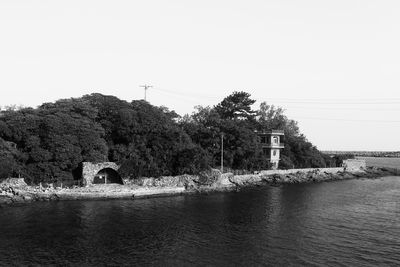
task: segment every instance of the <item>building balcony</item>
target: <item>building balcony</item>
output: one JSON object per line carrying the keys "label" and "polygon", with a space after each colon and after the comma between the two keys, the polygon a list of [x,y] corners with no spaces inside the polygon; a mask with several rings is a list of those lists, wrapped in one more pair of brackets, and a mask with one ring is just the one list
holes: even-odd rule
{"label": "building balcony", "polygon": [[280,161],[280,158],[273,158],[273,159],[270,157],[265,157],[265,160],[272,161]]}
{"label": "building balcony", "polygon": [[263,143],[262,146],[264,148],[284,148],[284,143]]}

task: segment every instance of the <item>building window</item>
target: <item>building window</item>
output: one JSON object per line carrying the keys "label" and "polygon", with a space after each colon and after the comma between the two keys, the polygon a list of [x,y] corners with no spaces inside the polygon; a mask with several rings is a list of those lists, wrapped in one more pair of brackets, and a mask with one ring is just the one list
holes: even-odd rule
{"label": "building window", "polygon": [[263,154],[266,155],[268,155],[268,149],[266,148],[263,149]]}
{"label": "building window", "polygon": [[276,150],[273,150],[273,156],[276,156],[277,152]]}
{"label": "building window", "polygon": [[277,137],[273,137],[273,142],[274,144],[278,144],[279,142],[279,138]]}
{"label": "building window", "polygon": [[267,139],[266,136],[262,136],[261,139],[261,143],[267,143]]}

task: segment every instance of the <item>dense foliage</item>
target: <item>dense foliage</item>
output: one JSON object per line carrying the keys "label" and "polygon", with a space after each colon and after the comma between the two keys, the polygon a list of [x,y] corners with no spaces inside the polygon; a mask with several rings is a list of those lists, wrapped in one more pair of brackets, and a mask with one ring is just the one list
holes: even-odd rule
{"label": "dense foliage", "polygon": [[262,103],[258,110],[251,109],[255,102],[247,92],[235,92],[213,107],[204,107],[198,106],[192,114],[182,117],[164,107],[156,107],[143,100],[129,102],[121,100],[116,97],[97,94],[86,95],[80,98],[66,99],[44,104],[35,109],[31,108],[10,108],[0,112],[0,178],[21,175],[33,183],[62,181],[67,182],[79,177],[80,164],[85,161],[114,161],[121,165],[120,173],[125,177],[130,177],[174,175],[185,173],[192,174],[220,165],[221,151],[221,137],[224,141],[224,166],[232,169],[251,170],[265,169],[269,167],[263,153],[256,131],[268,129],[283,129],[285,133],[285,148],[282,153],[281,168],[302,167],[322,167],[336,165],[335,160],[324,156],[300,133],[296,122],[287,118],[282,109]]}
{"label": "dense foliage", "polygon": [[280,164],[280,169],[295,168],[317,167],[336,166],[336,163],[327,156],[318,151],[300,132],[296,121],[288,119],[284,114],[284,109],[268,105],[264,101],[258,110],[252,110],[252,105],[256,102],[250,98],[250,94],[243,92],[234,92],[213,108],[197,106],[196,111],[190,116],[185,116],[182,121],[185,130],[191,137],[194,142],[206,149],[209,154],[213,159],[214,166],[218,165],[221,156],[220,151],[221,137],[223,134],[225,143],[224,158],[224,165],[234,169],[243,169],[251,171],[265,169],[269,167],[262,152],[261,145],[259,141],[257,132],[265,130],[278,129],[284,130],[285,135],[284,139],[285,147],[282,152]]}

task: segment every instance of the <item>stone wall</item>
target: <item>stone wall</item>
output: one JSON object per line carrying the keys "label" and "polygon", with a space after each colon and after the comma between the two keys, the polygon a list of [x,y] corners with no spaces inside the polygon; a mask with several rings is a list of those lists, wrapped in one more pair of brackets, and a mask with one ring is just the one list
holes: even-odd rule
{"label": "stone wall", "polygon": [[94,178],[99,171],[105,168],[110,168],[116,171],[118,171],[119,167],[116,163],[112,162],[92,163],[90,162],[83,162],[83,168],[82,172],[83,184],[85,186],[89,186],[93,184],[93,182]]}
{"label": "stone wall", "polygon": [[178,176],[167,176],[155,178],[151,177],[147,178],[147,177],[140,178],[129,180],[124,180],[125,184],[130,185],[135,185],[145,187],[184,187],[190,180],[194,179],[195,176],[187,175],[182,175]]}
{"label": "stone wall", "polygon": [[365,160],[355,159],[347,159],[349,160],[344,160],[343,163],[344,170],[349,172],[353,172],[363,170],[367,169],[366,168],[366,162]]}
{"label": "stone wall", "polygon": [[260,171],[259,174],[262,175],[272,175],[276,174],[281,175],[299,173],[305,173],[317,171],[322,172],[328,173],[332,173],[343,172],[345,168],[341,167],[337,167],[339,168],[310,168],[298,169],[278,170],[270,170]]}
{"label": "stone wall", "polygon": [[316,171],[327,173],[334,173],[346,171],[349,172],[354,172],[361,171],[366,169],[366,165],[365,160],[360,160],[351,159],[347,160],[343,160],[343,167],[331,168],[309,168],[299,169],[277,170],[270,170],[260,171],[259,174],[264,175],[272,175],[276,174],[281,175],[299,173],[306,173]]}

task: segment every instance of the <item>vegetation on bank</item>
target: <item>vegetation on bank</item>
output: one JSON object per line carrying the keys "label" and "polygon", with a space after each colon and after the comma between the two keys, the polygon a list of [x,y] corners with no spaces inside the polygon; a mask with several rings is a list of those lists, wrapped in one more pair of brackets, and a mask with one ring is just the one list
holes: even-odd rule
{"label": "vegetation on bank", "polygon": [[283,129],[285,133],[285,147],[282,152],[280,168],[333,167],[341,163],[341,156],[331,157],[324,155],[301,134],[295,121],[287,118],[282,108],[272,106],[263,101],[258,109],[253,109],[255,102],[247,92],[234,92],[214,107],[197,106],[192,114],[182,117],[165,107],[156,107],[143,100],[125,101],[113,96],[98,94],[85,95],[79,98],[64,99],[51,103],[46,103],[36,108],[7,109],[0,112],[0,178],[23,176],[30,183],[48,182],[70,182],[80,177],[80,164],[84,161],[114,161],[121,165],[121,176],[133,178],[148,176],[154,177],[183,174],[195,174],[213,167],[219,167],[221,152],[221,136],[224,135],[224,166],[233,169],[253,171],[268,168],[256,131],[271,129]]}

